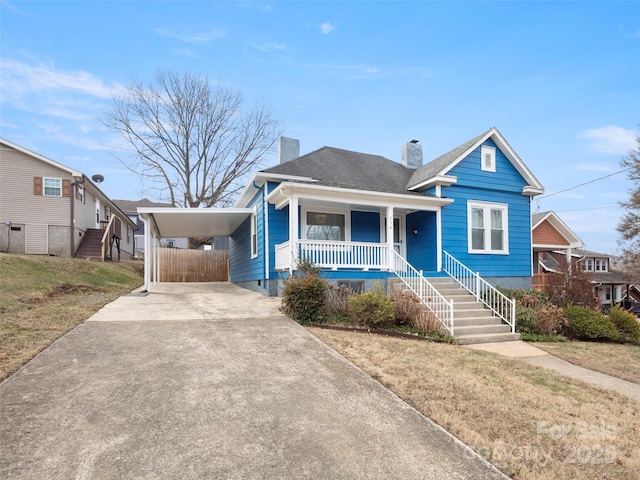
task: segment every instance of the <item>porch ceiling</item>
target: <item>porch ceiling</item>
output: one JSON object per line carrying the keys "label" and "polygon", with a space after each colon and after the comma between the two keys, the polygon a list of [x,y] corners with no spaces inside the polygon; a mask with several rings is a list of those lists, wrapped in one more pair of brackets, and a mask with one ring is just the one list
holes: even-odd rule
{"label": "porch ceiling", "polygon": [[137,210],[140,217],[149,219],[156,225],[160,238],[177,237],[198,237],[229,236],[247,218],[252,214],[252,208],[231,208],[227,209],[207,208],[147,208],[141,207]]}

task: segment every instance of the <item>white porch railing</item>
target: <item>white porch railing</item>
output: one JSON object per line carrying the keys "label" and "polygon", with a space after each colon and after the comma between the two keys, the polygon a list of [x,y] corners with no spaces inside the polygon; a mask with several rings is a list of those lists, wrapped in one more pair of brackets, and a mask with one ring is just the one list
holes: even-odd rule
{"label": "white porch railing", "polygon": [[448,300],[441,295],[423,276],[422,271],[418,271],[394,250],[393,253],[393,269],[395,274],[404,282],[407,287],[420,298],[421,302],[427,306],[437,317],[451,336],[454,336],[454,327],[453,300]]}
{"label": "white porch railing", "polygon": [[450,275],[463,287],[476,297],[477,301],[481,301],[499,317],[509,325],[511,326],[512,333],[515,333],[515,316],[516,312],[515,299],[510,299],[480,277],[478,273],[474,272],[457,260],[447,252],[443,250],[443,271]]}
{"label": "white porch railing", "polygon": [[286,269],[299,258],[304,258],[316,265],[326,268],[334,269],[343,268],[353,268],[365,270],[374,269],[389,269],[388,255],[389,245],[366,242],[338,242],[311,240],[297,240],[298,249],[291,249],[291,242],[287,241],[275,247],[277,269]]}

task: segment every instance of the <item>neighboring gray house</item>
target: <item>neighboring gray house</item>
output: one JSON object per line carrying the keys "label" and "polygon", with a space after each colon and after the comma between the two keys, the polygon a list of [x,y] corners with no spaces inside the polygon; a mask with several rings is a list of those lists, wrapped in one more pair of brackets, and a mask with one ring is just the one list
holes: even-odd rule
{"label": "neighboring gray house", "polygon": [[[61,164],[6,140],[0,138],[0,251],[13,253],[40,254],[96,258],[101,256],[101,252],[117,251],[118,255],[133,256],[134,234],[137,227],[98,187],[94,182],[81,172]],[[103,238],[107,246],[102,247]]]}

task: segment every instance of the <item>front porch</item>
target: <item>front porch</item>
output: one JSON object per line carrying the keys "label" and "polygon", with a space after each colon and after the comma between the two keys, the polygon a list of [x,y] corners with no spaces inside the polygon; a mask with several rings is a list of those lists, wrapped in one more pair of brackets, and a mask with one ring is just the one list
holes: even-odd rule
{"label": "front porch", "polygon": [[390,246],[386,244],[366,242],[337,242],[301,239],[293,242],[288,241],[275,246],[275,268],[280,271],[291,269],[292,264],[297,264],[299,259],[304,259],[325,269],[335,270],[342,269],[352,269],[366,271],[374,270],[383,271],[391,270]]}

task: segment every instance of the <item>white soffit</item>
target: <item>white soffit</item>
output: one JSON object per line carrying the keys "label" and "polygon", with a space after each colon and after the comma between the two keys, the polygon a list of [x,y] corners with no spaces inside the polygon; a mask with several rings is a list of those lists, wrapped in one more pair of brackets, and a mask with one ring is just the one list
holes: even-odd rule
{"label": "white soffit", "polygon": [[138,207],[137,212],[143,218],[148,218],[158,228],[160,238],[181,237],[199,237],[228,236],[239,227],[241,223],[251,215],[253,209],[245,208],[156,208]]}

